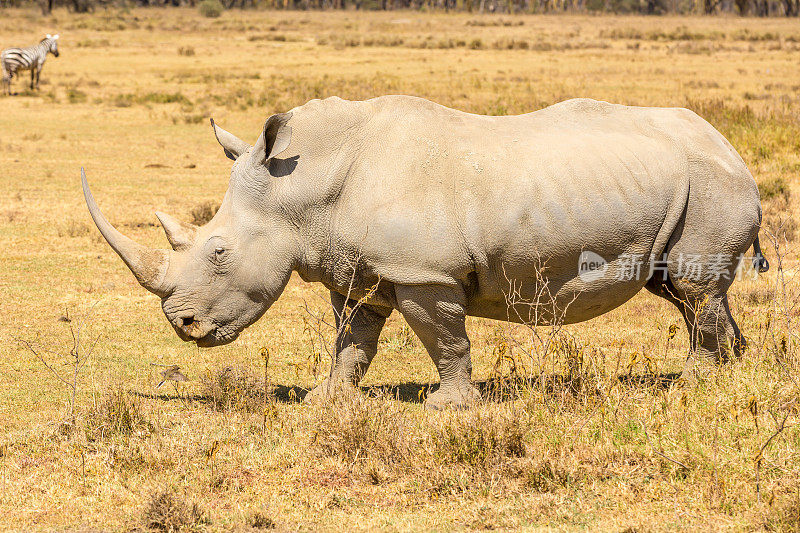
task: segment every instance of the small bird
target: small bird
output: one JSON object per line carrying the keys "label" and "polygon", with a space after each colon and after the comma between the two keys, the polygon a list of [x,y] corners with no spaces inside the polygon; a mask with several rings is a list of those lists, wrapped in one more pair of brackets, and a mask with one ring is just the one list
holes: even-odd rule
{"label": "small bird", "polygon": [[180,372],[180,367],[177,365],[163,365],[151,364],[154,366],[164,366],[164,369],[160,373],[163,379],[157,386],[159,389],[166,381],[180,382],[184,382],[189,380],[184,374]]}

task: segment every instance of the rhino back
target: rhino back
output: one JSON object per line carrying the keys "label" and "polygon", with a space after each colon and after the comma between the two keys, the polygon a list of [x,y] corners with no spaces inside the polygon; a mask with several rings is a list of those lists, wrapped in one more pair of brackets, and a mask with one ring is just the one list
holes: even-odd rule
{"label": "rhino back", "polygon": [[530,265],[533,255],[546,252],[553,261],[582,247],[600,246],[621,252],[634,243],[649,247],[674,197],[680,177],[687,173],[687,157],[674,142],[627,111],[589,114],[567,106],[515,117],[482,117],[425,104],[418,108],[409,105],[386,110],[370,122],[371,142],[359,155],[337,200],[337,228],[345,234],[358,230],[367,235],[363,246],[370,255],[409,270],[422,265],[460,279],[478,264]]}

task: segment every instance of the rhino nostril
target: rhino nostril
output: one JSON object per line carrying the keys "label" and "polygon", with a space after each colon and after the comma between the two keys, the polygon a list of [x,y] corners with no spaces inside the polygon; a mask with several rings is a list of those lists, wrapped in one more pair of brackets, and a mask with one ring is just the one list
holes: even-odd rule
{"label": "rhino nostril", "polygon": [[194,322],[194,317],[185,317],[183,318],[182,319],[182,324],[184,327],[191,326]]}

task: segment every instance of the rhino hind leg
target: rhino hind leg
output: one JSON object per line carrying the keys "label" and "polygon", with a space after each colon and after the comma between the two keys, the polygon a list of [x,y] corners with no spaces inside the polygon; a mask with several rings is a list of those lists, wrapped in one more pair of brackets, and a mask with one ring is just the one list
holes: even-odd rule
{"label": "rhino hind leg", "polygon": [[[683,317],[690,336],[690,353],[684,366],[683,377],[690,381],[695,381],[696,362],[706,362],[720,364],[728,361],[731,357],[740,358],[746,347],[746,342],[731,313],[726,291],[730,285],[730,279],[722,278],[712,282],[696,282],[679,278],[671,271],[665,281],[656,276],[649,280],[646,286],[651,292],[668,300],[678,308]],[[731,265],[731,275],[736,266]]]}
{"label": "rhino hind leg", "polygon": [[440,378],[440,388],[428,397],[425,404],[426,408],[437,410],[448,408],[465,409],[480,399],[480,394],[471,382],[470,342],[465,329],[466,305],[466,296],[463,289],[441,286],[398,286],[394,288],[398,307],[409,325],[422,342],[437,368]]}
{"label": "rhino hind leg", "polygon": [[[701,299],[696,299],[686,306],[683,315],[691,335],[690,339],[691,353],[698,360],[706,360],[718,364],[726,362],[732,357],[740,358],[746,346],[746,342],[731,314],[727,294],[720,296],[711,296]],[[694,365],[690,354],[684,372],[690,371]]]}
{"label": "rhino hind leg", "polygon": [[[378,338],[387,318],[392,310],[365,304],[357,305],[356,301],[331,290],[331,299],[338,333],[335,348],[335,358],[329,378],[309,392],[305,399],[310,402],[327,397],[341,390],[356,387],[366,372],[377,351]],[[348,323],[342,328],[342,320],[343,316],[349,316]]]}

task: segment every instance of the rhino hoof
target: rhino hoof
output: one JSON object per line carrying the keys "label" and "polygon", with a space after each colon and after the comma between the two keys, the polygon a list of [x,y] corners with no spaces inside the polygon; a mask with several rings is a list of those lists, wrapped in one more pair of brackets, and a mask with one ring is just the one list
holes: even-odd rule
{"label": "rhino hoof", "polygon": [[481,400],[481,396],[477,389],[471,385],[463,388],[451,387],[443,389],[441,388],[429,396],[425,402],[425,408],[431,410],[438,410],[451,409],[462,410],[467,409],[475,405]]}

